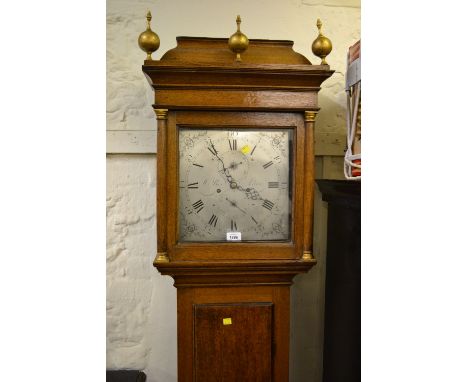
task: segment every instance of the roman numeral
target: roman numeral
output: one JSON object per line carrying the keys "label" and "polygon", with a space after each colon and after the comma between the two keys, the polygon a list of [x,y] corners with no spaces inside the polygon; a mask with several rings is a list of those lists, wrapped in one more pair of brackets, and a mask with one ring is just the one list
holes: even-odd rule
{"label": "roman numeral", "polygon": [[279,182],[268,182],[268,188],[279,188]]}
{"label": "roman numeral", "polygon": [[257,225],[258,223],[255,219],[255,218],[251,216],[251,218]]}
{"label": "roman numeral", "polygon": [[255,145],[250,154],[252,156],[255,150],[257,145]]}
{"label": "roman numeral", "polygon": [[193,207],[196,211],[198,214],[204,207],[204,203],[200,200],[199,200],[191,205],[193,206]]}
{"label": "roman numeral", "polygon": [[265,208],[271,211],[274,205],[274,203],[268,200],[264,200],[263,204],[261,205]]}
{"label": "roman numeral", "polygon": [[273,159],[278,160],[280,159],[280,156],[277,156]]}
{"label": "roman numeral", "polygon": [[236,151],[237,149],[237,140],[235,139],[229,139],[229,145],[231,150]]}
{"label": "roman numeral", "polygon": [[198,182],[196,182],[188,184],[187,188],[190,189],[196,189],[200,188],[198,186]]}
{"label": "roman numeral", "polygon": [[231,231],[237,231],[237,225],[235,221],[233,220],[231,220]]}
{"label": "roman numeral", "polygon": [[216,227],[217,221],[218,221],[218,217],[215,215],[213,213],[209,221],[209,225],[213,225],[211,226]]}
{"label": "roman numeral", "polygon": [[192,163],[193,165],[199,167],[203,168],[205,166],[196,163]]}
{"label": "roman numeral", "polygon": [[272,163],[274,162],[270,161],[262,166],[264,167],[262,168],[266,169],[272,165],[274,164]]}

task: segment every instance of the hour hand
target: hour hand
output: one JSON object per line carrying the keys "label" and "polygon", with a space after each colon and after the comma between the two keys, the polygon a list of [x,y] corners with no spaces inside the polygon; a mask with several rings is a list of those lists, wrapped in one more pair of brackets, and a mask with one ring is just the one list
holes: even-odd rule
{"label": "hour hand", "polygon": [[245,188],[238,184],[236,184],[235,188],[236,188],[240,191],[244,192],[247,198],[253,200],[264,200],[256,189],[252,187],[249,187]]}

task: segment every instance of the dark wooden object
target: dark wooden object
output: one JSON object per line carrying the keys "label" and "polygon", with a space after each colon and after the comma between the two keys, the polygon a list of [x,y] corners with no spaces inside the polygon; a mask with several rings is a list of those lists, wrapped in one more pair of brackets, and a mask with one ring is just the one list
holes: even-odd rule
{"label": "dark wooden object", "polygon": [[[308,271],[316,262],[312,255],[313,187],[313,132],[316,115],[318,111],[317,96],[321,83],[333,73],[327,65],[314,66],[303,56],[292,50],[293,41],[250,40],[249,48],[242,56],[242,63],[235,62],[235,56],[228,48],[227,39],[179,37],[177,47],[169,51],[158,61],[146,60],[143,71],[155,92],[154,108],[158,119],[157,204],[157,257],[154,264],[162,274],[173,276],[177,288],[178,330],[178,382],[241,381],[289,381],[289,288],[295,275]],[[229,127],[254,128],[288,127],[294,130],[293,159],[293,178],[292,239],[288,243],[178,243],[178,130],[180,126],[211,128]],[[224,324],[223,319],[230,319],[231,324]]]}
{"label": "dark wooden object", "polygon": [[361,380],[360,363],[361,342],[360,317],[361,303],[360,299],[361,285],[361,245],[360,182],[353,181],[317,180],[322,195],[322,199],[328,203],[327,255],[326,274],[325,307],[325,322],[323,368],[323,382],[357,382]]}
{"label": "dark wooden object", "polygon": [[146,375],[144,372],[136,370],[106,370],[106,382],[146,382]]}

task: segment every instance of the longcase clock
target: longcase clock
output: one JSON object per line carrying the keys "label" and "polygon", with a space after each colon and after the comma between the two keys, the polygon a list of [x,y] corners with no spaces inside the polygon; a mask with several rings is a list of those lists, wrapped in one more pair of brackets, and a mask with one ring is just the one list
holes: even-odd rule
{"label": "longcase clock", "polygon": [[315,118],[319,109],[317,99],[321,83],[333,73],[327,64],[314,65],[292,49],[293,41],[247,39],[248,49],[238,48],[226,38],[177,37],[177,46],[164,54],[160,60],[152,60],[149,52],[142,69],[154,91],[154,107],[157,119],[157,255],[153,265],[163,274],[173,277],[177,295],[178,382],[288,381],[290,288],[294,276],[309,270],[316,262],[312,254],[313,172],[314,165],[313,140]]}

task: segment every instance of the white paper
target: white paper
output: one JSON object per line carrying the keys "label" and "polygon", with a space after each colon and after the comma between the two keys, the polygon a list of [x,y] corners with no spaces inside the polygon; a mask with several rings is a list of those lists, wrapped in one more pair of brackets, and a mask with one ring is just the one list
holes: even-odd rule
{"label": "white paper", "polygon": [[229,241],[241,241],[241,232],[227,232],[226,236],[226,240]]}

